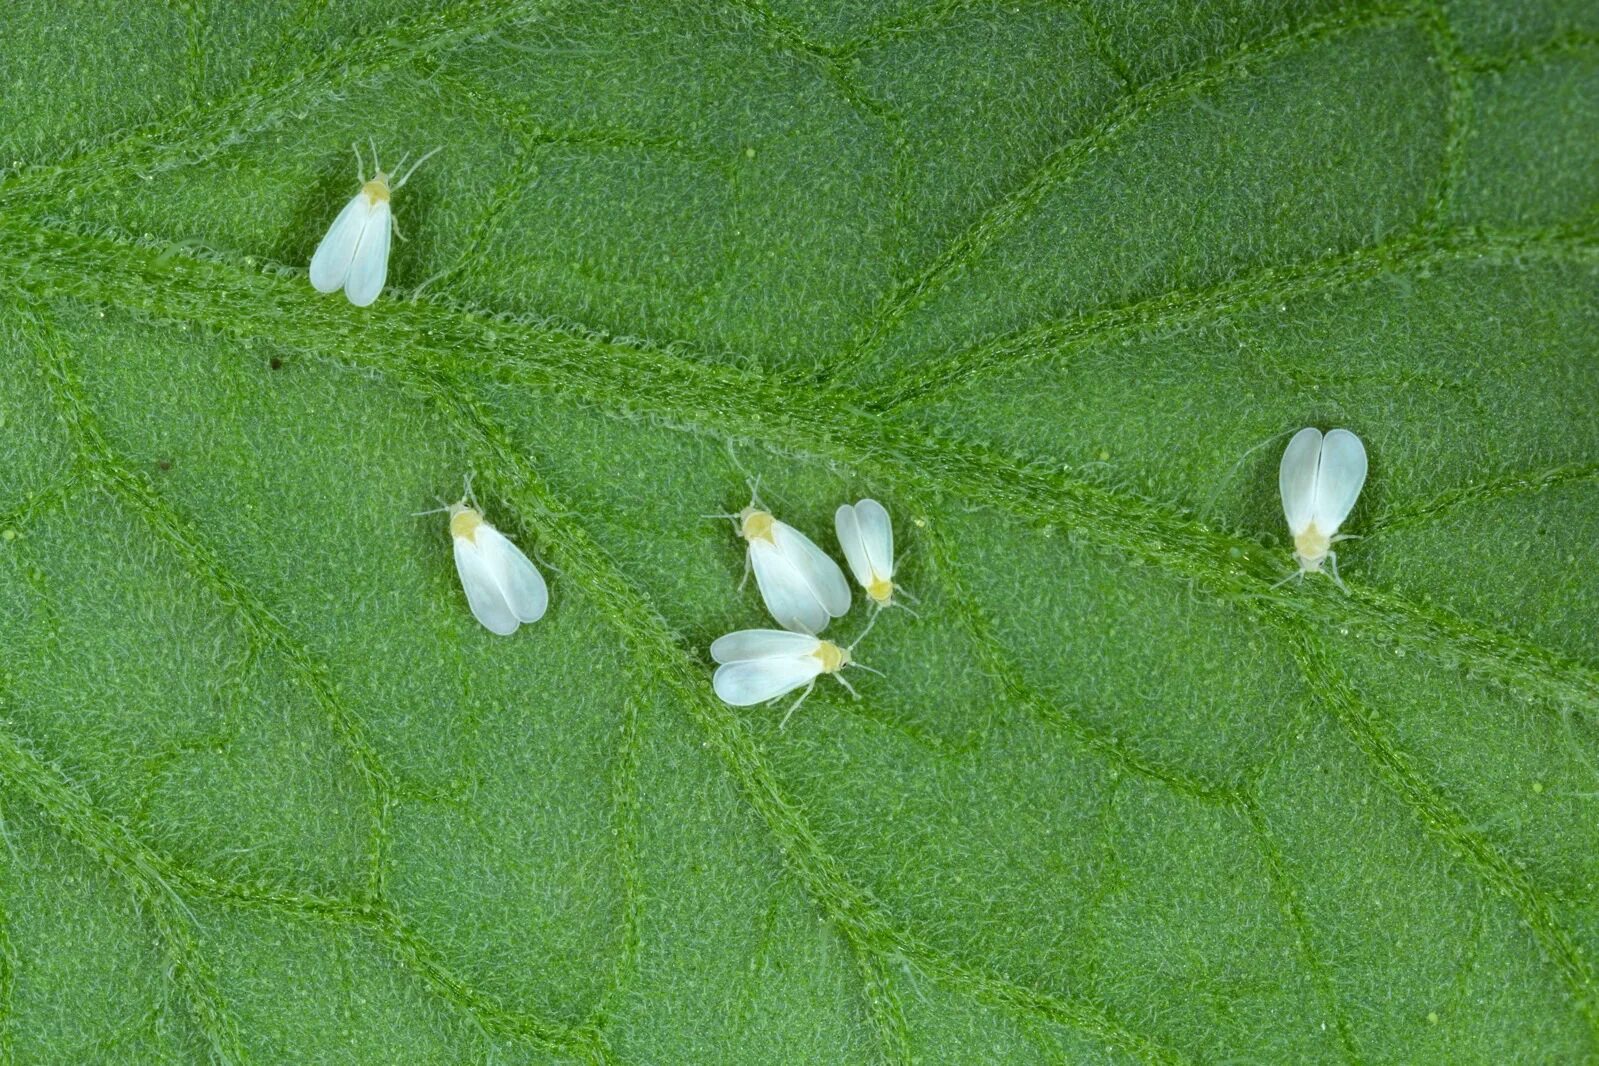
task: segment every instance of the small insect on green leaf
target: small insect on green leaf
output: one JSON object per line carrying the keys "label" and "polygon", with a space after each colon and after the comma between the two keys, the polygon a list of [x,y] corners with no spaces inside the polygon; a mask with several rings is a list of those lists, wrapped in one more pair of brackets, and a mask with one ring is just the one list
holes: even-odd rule
{"label": "small insect on green leaf", "polygon": [[852,595],[839,565],[802,532],[774,517],[753,495],[750,504],[736,514],[710,516],[732,519],[747,545],[747,565],[754,573],[763,601],[777,624],[793,632],[814,635],[822,632],[833,618],[842,617],[851,607]]}
{"label": "small insect on green leaf", "polygon": [[403,186],[421,165],[440,149],[436,148],[425,154],[392,184],[378,162],[375,145],[373,149],[374,176],[369,180],[364,177],[364,164],[357,146],[351,145],[357,157],[360,188],[338,215],[313,254],[309,271],[310,282],[319,292],[330,293],[343,289],[350,303],[363,308],[374,302],[382,291],[386,280],[391,235],[395,228],[390,204],[392,192]]}
{"label": "small insect on green leaf", "polygon": [[1356,502],[1364,484],[1368,466],[1364,445],[1353,432],[1337,428],[1325,434],[1313,427],[1305,427],[1290,440],[1279,467],[1279,488],[1286,520],[1294,540],[1295,557],[1300,569],[1284,580],[1319,571],[1324,561],[1330,562],[1330,575],[1340,588],[1345,588],[1338,574],[1336,554],[1330,546],[1349,537],[1337,532]]}
{"label": "small insect on green leaf", "polygon": [[840,545],[852,574],[865,591],[874,609],[894,606],[895,591],[904,592],[894,583],[895,565],[894,538],[891,519],[884,507],[875,500],[866,497],[855,504],[842,504],[835,513],[835,528]]}
{"label": "small insect on green leaf", "polygon": [[847,647],[808,634],[766,629],[740,630],[717,639],[711,646],[711,657],[719,664],[713,676],[713,688],[720,699],[733,706],[748,706],[773,701],[804,685],[804,690],[787,710],[779,724],[780,730],[813,689],[817,678],[825,674],[833,675],[857,700],[860,695],[839,672],[851,665],[874,673],[878,672],[853,660],[853,649],[873,628],[870,621],[865,630]]}
{"label": "small insect on green leaf", "polygon": [[471,491],[469,478],[462,500],[426,514],[447,512],[457,571],[474,617],[492,633],[504,636],[514,634],[521,624],[535,622],[544,615],[548,602],[548,586],[537,568],[520,549],[484,518]]}

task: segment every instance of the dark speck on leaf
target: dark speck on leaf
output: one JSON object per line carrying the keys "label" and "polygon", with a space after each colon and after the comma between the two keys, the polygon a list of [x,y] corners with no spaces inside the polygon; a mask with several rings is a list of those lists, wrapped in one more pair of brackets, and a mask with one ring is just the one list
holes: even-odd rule
{"label": "dark speck on leaf", "polygon": [[275,371],[281,369],[283,365],[283,361],[280,357],[274,356],[269,359],[269,368]]}
{"label": "dark speck on leaf", "polygon": [[172,467],[173,464],[171,460],[167,459],[162,459],[157,462],[158,469],[162,471],[169,471]]}

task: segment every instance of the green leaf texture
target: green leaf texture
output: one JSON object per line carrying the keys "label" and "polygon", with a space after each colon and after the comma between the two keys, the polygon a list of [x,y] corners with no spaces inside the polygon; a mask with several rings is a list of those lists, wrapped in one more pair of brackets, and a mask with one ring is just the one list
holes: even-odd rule
{"label": "green leaf texture", "polygon": [[[466,0],[429,4],[342,0],[11,0],[0,41],[0,1053],[3,1063],[1570,1063],[1599,1059],[1599,8],[1589,0],[1358,3],[1329,0]],[[868,494],[890,507],[917,613],[888,611],[857,650],[859,702],[827,679],[781,731],[782,706],[732,710],[712,696],[707,644],[727,630],[768,624],[728,522],[756,476],[773,509],[832,549],[832,509]],[[1347,425],[1367,442],[1373,471],[1339,556],[1347,594],[1322,577],[1294,583],[1274,475],[1289,430]],[[384,298],[367,310],[310,289],[305,263],[356,180],[350,143],[373,141],[385,160],[443,146],[394,199],[401,229]],[[464,604],[437,504],[471,471],[488,517],[542,561],[553,591],[547,618],[506,640],[485,633]],[[827,634],[849,641],[867,622],[861,605]]]}

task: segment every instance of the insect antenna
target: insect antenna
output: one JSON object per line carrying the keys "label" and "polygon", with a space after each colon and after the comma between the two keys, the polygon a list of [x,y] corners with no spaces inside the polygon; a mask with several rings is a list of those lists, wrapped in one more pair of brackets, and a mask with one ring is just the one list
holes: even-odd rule
{"label": "insect antenna", "polygon": [[1209,513],[1216,499],[1225,488],[1247,459],[1257,451],[1293,431],[1285,430],[1268,437],[1245,451],[1222,478],[1210,495],[1205,501],[1199,513],[1203,516]]}
{"label": "insect antenna", "polygon": [[[405,173],[394,182],[392,188],[397,189],[405,184],[421,165],[434,155],[441,151],[443,146],[441,145],[429,151],[416,160]],[[401,163],[396,166],[397,170],[404,162],[404,157],[402,157]]]}
{"label": "insect antenna", "polygon": [[454,272],[454,268],[448,268],[438,272],[425,279],[412,290],[410,300],[414,302],[418,300],[426,288]]}
{"label": "insect antenna", "polygon": [[746,483],[751,495],[751,506],[758,506],[764,510],[769,510],[759,496],[759,492],[761,479],[761,475],[750,476],[746,475]]}

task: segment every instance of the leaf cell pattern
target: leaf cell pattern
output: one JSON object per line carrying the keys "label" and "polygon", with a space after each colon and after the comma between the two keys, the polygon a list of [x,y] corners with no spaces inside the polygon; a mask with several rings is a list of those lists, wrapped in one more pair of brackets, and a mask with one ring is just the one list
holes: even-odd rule
{"label": "leaf cell pattern", "polygon": [[[0,1061],[878,1062],[1585,1061],[1599,1056],[1595,922],[1599,589],[1584,561],[1599,529],[1594,351],[1599,339],[1599,28],[1588,5],[1441,3],[1064,3],[1059,0],[595,5],[482,0],[416,5],[19,5],[0,73],[39,88],[0,128],[1,426],[0,532]],[[760,617],[724,529],[695,516],[735,507],[750,475],[814,533],[839,501],[871,493],[894,511],[920,616],[884,618],[860,654],[885,672],[859,701],[819,691],[789,727],[714,700],[703,648]],[[1285,433],[1305,423],[1354,425],[1374,454],[1341,593],[1325,582],[1278,586],[1289,564],[1269,476]],[[445,151],[404,190],[390,292],[363,313],[309,290],[302,265],[347,185],[351,139]],[[460,603],[440,530],[411,517],[471,470],[492,518],[550,565],[551,616],[509,644],[480,634]],[[89,39],[103,52],[70,84],[54,58]]]}

